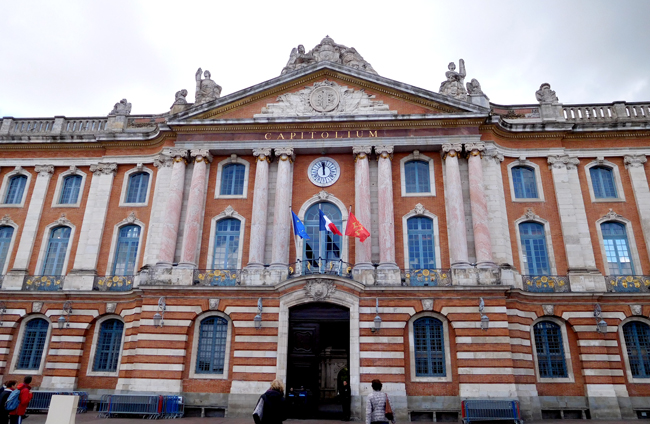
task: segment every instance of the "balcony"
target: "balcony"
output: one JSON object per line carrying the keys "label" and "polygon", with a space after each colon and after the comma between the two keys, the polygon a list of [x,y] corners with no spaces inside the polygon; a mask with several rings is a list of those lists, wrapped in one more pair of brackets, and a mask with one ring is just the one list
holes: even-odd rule
{"label": "balcony", "polygon": [[561,293],[570,292],[571,290],[568,276],[544,275],[522,275],[523,289],[526,291],[536,293]]}
{"label": "balcony", "polygon": [[109,291],[115,292],[128,291],[133,289],[134,276],[126,276],[109,275],[105,276],[95,276],[93,284],[93,291],[100,291],[104,292]]}
{"label": "balcony", "polygon": [[235,286],[241,284],[241,270],[237,269],[195,269],[193,277],[193,285],[206,286]]}
{"label": "balcony", "polygon": [[452,277],[450,269],[400,269],[402,286],[448,286],[452,286]]}
{"label": "balcony", "polygon": [[318,274],[333,275],[352,279],[352,264],[340,260],[324,260],[320,258],[318,260],[300,261],[289,265],[289,271],[288,278],[293,278],[301,276]]}
{"label": "balcony", "polygon": [[644,275],[610,275],[605,277],[606,284],[608,292],[631,293],[650,293],[650,276]]}
{"label": "balcony", "polygon": [[66,276],[58,275],[52,275],[48,276],[44,275],[40,275],[38,276],[26,276],[23,283],[23,290],[28,291],[57,291],[62,290],[63,283]]}

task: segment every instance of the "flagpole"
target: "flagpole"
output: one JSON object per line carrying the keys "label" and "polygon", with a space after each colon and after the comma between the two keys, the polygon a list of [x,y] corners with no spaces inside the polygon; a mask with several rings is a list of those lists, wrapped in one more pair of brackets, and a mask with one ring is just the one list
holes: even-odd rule
{"label": "flagpole", "polygon": [[[320,214],[319,217],[319,253],[318,251],[319,256],[318,263],[319,269],[319,273],[322,273],[322,259],[323,247],[322,232],[320,229]],[[323,212],[322,211],[322,203],[319,203],[319,211]],[[326,230],[325,233],[327,232]]]}
{"label": "flagpole", "polygon": [[292,209],[290,205],[289,207],[290,211],[292,214],[292,220],[291,218],[294,241],[294,245],[296,252],[296,268],[293,272],[297,272],[298,264],[300,264],[300,270],[301,272],[296,274],[297,275],[301,275],[302,272],[302,262],[299,258],[299,256],[298,247],[296,233],[294,222]]}

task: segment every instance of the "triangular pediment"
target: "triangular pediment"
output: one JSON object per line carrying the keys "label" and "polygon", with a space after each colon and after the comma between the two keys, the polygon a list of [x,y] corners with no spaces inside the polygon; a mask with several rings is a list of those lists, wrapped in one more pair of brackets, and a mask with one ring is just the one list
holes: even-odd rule
{"label": "triangular pediment", "polygon": [[489,111],[479,106],[363,71],[354,69],[329,62],[320,62],[206,103],[192,106],[184,111],[173,116],[170,123],[180,124],[184,121],[209,120],[254,120],[272,118],[321,117],[355,115],[368,115],[379,116],[444,114],[442,115],[485,114]]}

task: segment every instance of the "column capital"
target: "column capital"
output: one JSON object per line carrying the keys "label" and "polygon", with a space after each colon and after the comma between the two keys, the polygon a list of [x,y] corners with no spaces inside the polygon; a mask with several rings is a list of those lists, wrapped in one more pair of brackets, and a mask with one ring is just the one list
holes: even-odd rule
{"label": "column capital", "polygon": [[456,157],[462,150],[462,144],[460,143],[446,143],[442,145],[443,157],[443,159],[445,159],[449,156],[450,157]]}
{"label": "column capital", "polygon": [[208,162],[212,162],[213,158],[208,149],[191,149],[190,152],[190,156],[195,159],[194,160],[196,163],[201,162],[205,159]]}
{"label": "column capital", "polygon": [[161,169],[159,168],[171,167],[173,163],[173,159],[169,156],[164,154],[160,154],[154,158],[153,165],[157,168]]}
{"label": "column capital", "polygon": [[372,146],[366,145],[368,146],[354,146],[353,149],[353,153],[355,162],[359,159],[366,159],[368,155],[372,153]]}
{"label": "column capital", "polygon": [[255,148],[251,151],[253,151],[253,155],[258,158],[256,159],[259,161],[265,161],[270,162],[271,150],[271,148]]}
{"label": "column capital", "polygon": [[274,151],[275,155],[281,160],[284,161],[288,160],[292,162],[293,162],[294,156],[294,151],[293,147],[283,147],[279,148],[275,148]]}
{"label": "column capital", "polygon": [[54,166],[52,165],[36,165],[35,168],[35,172],[37,172],[39,176],[44,177],[48,177],[52,175],[54,171]]}
{"label": "column capital", "polygon": [[90,166],[90,171],[94,173],[94,175],[98,176],[103,174],[106,175],[114,174],[117,170],[117,163],[97,163],[99,164],[94,164]]}
{"label": "column capital", "polygon": [[180,148],[169,148],[164,150],[162,154],[168,155],[169,156],[175,160],[173,161],[178,161],[177,159],[179,158],[186,159],[188,155],[188,149]]}
{"label": "column capital", "polygon": [[647,161],[647,157],[644,155],[628,155],[624,156],[624,162],[626,169],[638,167],[643,167],[643,166]]}
{"label": "column capital", "polygon": [[471,156],[477,156],[482,155],[482,154],[485,150],[485,144],[482,142],[473,142],[471,143],[466,143],[465,145],[465,149],[468,155],[468,157]]}
{"label": "column capital", "polygon": [[484,153],[483,157],[489,160],[493,160],[495,161],[497,165],[504,161],[504,155],[497,150],[493,148],[491,149],[487,149]]}
{"label": "column capital", "polygon": [[569,170],[575,169],[580,162],[578,158],[567,155],[556,155],[554,156],[550,156],[547,160],[548,164],[552,166],[552,168],[559,169],[565,168]]}
{"label": "column capital", "polygon": [[393,156],[394,146],[392,145],[379,145],[374,147],[375,151],[375,152],[378,156],[377,157],[377,161],[381,158],[392,160]]}

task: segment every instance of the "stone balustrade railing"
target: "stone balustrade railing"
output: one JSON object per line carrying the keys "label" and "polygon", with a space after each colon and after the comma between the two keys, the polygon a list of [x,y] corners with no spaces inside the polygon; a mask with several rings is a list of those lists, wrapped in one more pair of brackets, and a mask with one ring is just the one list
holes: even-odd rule
{"label": "stone balustrade railing", "polygon": [[25,136],[49,136],[85,134],[93,134],[106,132],[108,118],[76,118],[54,117],[56,118],[34,119],[24,119],[6,118],[2,119],[0,126],[0,136],[18,137]]}
{"label": "stone balustrade railing", "polygon": [[619,120],[646,121],[650,120],[650,103],[634,103],[616,102],[611,104],[572,105],[564,105],[562,108],[565,119],[569,122],[578,122],[582,123],[589,122],[600,123],[607,122],[611,122]]}

